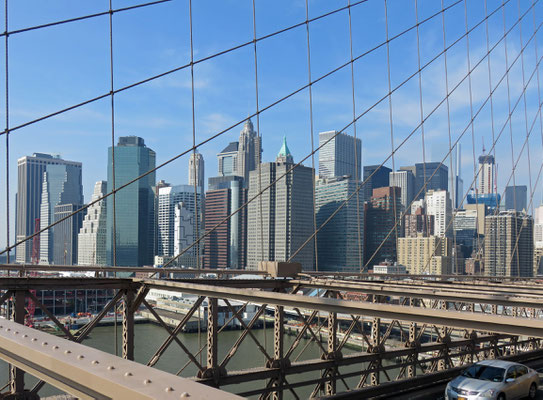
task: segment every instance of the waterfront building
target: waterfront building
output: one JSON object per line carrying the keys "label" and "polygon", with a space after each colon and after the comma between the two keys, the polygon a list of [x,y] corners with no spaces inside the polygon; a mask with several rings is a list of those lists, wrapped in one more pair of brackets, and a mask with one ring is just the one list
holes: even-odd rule
{"label": "waterfront building", "polygon": [[[96,203],[88,207],[78,235],[77,265],[106,265],[106,234],[107,230],[106,225],[107,216],[106,205],[106,200],[101,200]],[[107,181],[97,181],[90,201],[93,202],[105,195],[107,191]]]}
{"label": "waterfront building", "polygon": [[[206,207],[205,226],[206,235],[203,257],[204,268],[222,268],[241,269],[245,267],[246,263],[247,229],[247,206],[228,218],[234,212],[247,201],[247,191],[244,187],[243,178],[238,176],[230,176],[228,177],[214,177],[209,179],[205,202]],[[210,231],[219,224],[217,228]],[[225,219],[224,223],[220,224]]]}
{"label": "waterfront building", "polygon": [[405,266],[410,274],[418,274],[447,275],[452,273],[452,268],[451,245],[450,239],[443,237],[432,236],[424,237],[421,233],[416,237],[404,237],[398,239],[398,263]]}
{"label": "waterfront building", "polygon": [[507,186],[505,192],[505,210],[514,210],[519,211],[527,210],[527,186],[523,185],[518,186]]}
{"label": "waterfront building", "polygon": [[[76,265],[78,260],[78,233],[81,228],[83,219],[87,211],[84,210],[58,223],[54,228],[53,264],[58,265]],[[81,208],[82,204],[61,204],[54,207],[54,222],[59,221]]]}
{"label": "waterfront building", "polygon": [[285,261],[298,252],[291,261],[301,263],[304,270],[312,270],[314,266],[314,241],[310,240],[302,249],[298,251],[313,232],[313,189],[314,169],[301,165],[287,173],[293,167],[293,159],[284,138],[283,144],[275,162],[261,164],[261,178],[257,169],[250,172],[250,178],[248,199],[255,197],[259,191],[259,180],[264,188],[280,177],[278,181],[262,194],[261,198],[255,200],[248,205],[247,265],[248,269],[258,269],[258,261]]}
{"label": "waterfront building", "polygon": [[315,196],[316,227],[322,226],[339,207],[346,200],[351,197],[344,207],[339,210],[321,229],[317,236],[317,253],[319,270],[341,271],[346,270],[359,270],[364,256],[364,208],[361,190],[356,195],[355,192],[361,183],[346,177],[331,177],[329,178],[321,178],[316,181]]}
{"label": "waterfront building", "polygon": [[319,132],[319,177],[323,178],[327,178],[348,176],[352,179],[360,179],[361,175],[361,140],[352,136],[335,131]]}
{"label": "waterfront building", "polygon": [[389,175],[392,170],[388,167],[376,165],[363,166],[363,183],[364,181],[362,192],[363,190],[363,197],[365,202],[370,201],[374,189],[389,186]]}
{"label": "waterfront building", "polygon": [[[174,257],[196,240],[196,226],[194,222],[196,215],[196,208],[198,211],[198,222],[204,220],[201,216],[203,205],[203,198],[200,187],[196,187],[196,195],[195,192],[195,187],[191,185],[171,185],[163,181],[159,181],[157,192],[157,251],[158,256]],[[203,246],[203,242],[201,246],[195,246],[188,251],[186,263],[187,261],[191,267],[197,267],[189,260],[196,260],[197,248]],[[203,235],[202,222],[199,223],[198,230],[199,235]]]}
{"label": "waterfront building", "polygon": [[381,187],[373,190],[371,202],[367,204],[365,218],[366,223],[365,236],[365,264],[372,263],[377,263],[388,260],[392,261],[396,261],[396,240],[399,235],[400,227],[396,222],[400,215],[400,188],[396,187]]}
{"label": "waterfront building", "polygon": [[406,210],[410,205],[414,198],[415,181],[415,177],[411,170],[401,170],[399,171],[393,171],[389,173],[389,181],[390,186],[400,187],[401,191],[401,199],[402,211]]}
{"label": "waterfront building", "polygon": [[534,252],[533,241],[533,221],[532,217],[522,212],[512,210],[500,212],[494,215],[485,216],[484,270],[485,276],[529,277],[533,275],[533,257]]}
{"label": "waterfront building", "polygon": [[[154,224],[155,220],[154,201],[155,171],[120,190],[115,194],[107,198],[107,223],[106,252],[108,265],[131,266],[137,266],[152,265],[155,247],[155,231]],[[117,146],[108,148],[108,193],[114,190],[113,183],[117,188],[131,181],[155,167],[156,155],[154,151],[146,146],[142,138],[135,136],[119,137]],[[113,172],[113,154],[115,158],[115,182]],[[114,229],[114,212],[115,214],[115,232]]]}
{"label": "waterfront building", "polygon": [[426,211],[428,215],[434,215],[434,234],[439,237],[443,237],[449,233],[451,229],[450,224],[452,210],[451,201],[448,192],[445,190],[431,190],[426,192],[425,199]]}

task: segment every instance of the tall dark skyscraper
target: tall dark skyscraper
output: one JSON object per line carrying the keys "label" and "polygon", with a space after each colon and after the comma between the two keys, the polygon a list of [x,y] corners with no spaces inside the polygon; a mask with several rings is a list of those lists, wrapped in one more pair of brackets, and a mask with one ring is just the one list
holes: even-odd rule
{"label": "tall dark skyscraper", "polygon": [[[106,250],[109,265],[113,265],[113,239],[115,234],[116,265],[123,266],[135,266],[152,265],[154,252],[154,199],[155,173],[153,172],[121,190],[115,195],[116,225],[115,233],[113,228],[113,196],[109,196],[107,200],[107,227]],[[115,183],[116,189],[155,167],[156,152],[145,146],[143,138],[132,136],[119,138],[118,144],[114,149],[109,147],[108,158],[108,192],[113,191],[113,172],[112,163],[114,150],[115,154]]]}
{"label": "tall dark skyscraper", "polygon": [[[25,156],[18,159],[18,187],[16,199],[16,240],[20,241],[34,233],[37,220],[41,218],[43,193],[43,188],[46,187],[48,191],[45,195],[48,202],[44,210],[44,221],[40,221],[40,227],[44,227],[53,222],[54,212],[54,207],[59,204],[66,203],[74,203],[79,204],[83,203],[81,176],[81,163],[62,159],[58,156],[40,153],[35,153],[31,156]],[[16,262],[21,263],[30,263],[32,256],[32,241],[28,241],[16,247]],[[42,233],[41,238],[47,247],[47,252],[43,254],[47,259],[47,263],[53,260],[52,241],[52,230]]]}
{"label": "tall dark skyscraper", "polygon": [[[396,217],[400,217],[401,204],[400,187],[383,187],[374,189],[371,201],[367,206],[366,215],[366,233],[365,237],[366,241],[366,252],[365,263],[370,262],[369,267],[382,261],[389,260],[396,261],[396,234],[394,230],[396,219],[394,212],[396,209]],[[398,234],[400,231],[400,225],[398,224],[397,228]]]}
{"label": "tall dark skyscraper", "polygon": [[520,186],[507,186],[505,192],[505,209],[509,210],[524,211],[527,207],[527,186],[524,185]]}
{"label": "tall dark skyscraper", "polygon": [[[438,162],[428,162],[424,163],[418,163],[413,166],[401,167],[400,170],[409,170],[413,172],[415,176],[415,188],[414,192],[415,200],[418,200],[424,198],[426,192],[430,190],[448,190],[448,167]],[[425,187],[424,188],[425,182],[427,182]]]}
{"label": "tall dark skyscraper", "polygon": [[[363,182],[365,182],[363,189],[364,195],[364,201],[370,201],[373,193],[373,189],[389,186],[389,175],[392,170],[384,166],[379,167],[379,165],[371,165],[369,166],[364,166],[363,171]],[[369,178],[374,171],[376,171],[374,175],[370,178]]]}

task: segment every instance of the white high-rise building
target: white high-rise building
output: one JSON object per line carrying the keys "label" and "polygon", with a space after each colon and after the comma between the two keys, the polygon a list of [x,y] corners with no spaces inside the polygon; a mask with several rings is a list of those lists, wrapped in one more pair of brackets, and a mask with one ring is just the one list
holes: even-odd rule
{"label": "white high-rise building", "polygon": [[249,179],[249,172],[255,170],[261,162],[261,140],[254,128],[250,119],[247,119],[241,132],[240,133],[237,151],[237,156],[236,163],[237,161],[236,175],[243,177],[245,185],[247,186]]}
{"label": "white high-rise building", "polygon": [[401,170],[399,171],[394,171],[389,173],[389,185],[392,186],[399,187],[401,190],[401,197],[402,211],[407,209],[413,200],[415,195],[414,191],[415,187],[415,176],[411,171],[407,170]]}
{"label": "white high-rise building", "polygon": [[447,190],[431,190],[426,193],[425,197],[426,211],[428,215],[434,215],[434,235],[440,237],[446,236],[447,232],[451,230],[449,223],[451,219],[452,209],[451,202]]}
{"label": "white high-rise building", "polygon": [[[106,208],[106,201],[102,200],[89,207],[78,235],[78,265],[106,265],[107,261],[106,256],[106,242],[107,228],[106,223],[107,219]],[[97,181],[90,201],[93,202],[106,194],[107,190],[107,181]]]}
{"label": "white high-rise building", "polygon": [[539,206],[538,206],[535,211],[534,230],[534,242],[535,248],[543,249],[543,204]]}
{"label": "white high-rise building", "polygon": [[196,151],[191,154],[189,160],[189,180],[188,178],[189,185],[194,186],[195,184],[203,190],[204,186],[205,176],[205,167],[204,160],[202,155]]}
{"label": "white high-rise building", "polygon": [[480,170],[478,178],[478,195],[487,194],[491,194],[495,192],[495,161],[494,156],[489,154],[487,155],[481,155],[479,158],[479,166]]}
{"label": "white high-rise building", "polygon": [[[196,197],[194,193],[194,186],[188,185],[180,185],[172,186],[163,182],[159,182],[158,193],[158,210],[157,214],[158,222],[158,242],[157,255],[170,257],[175,255],[175,219],[176,207],[180,202],[185,210],[195,216],[196,205],[198,208],[198,220],[202,221],[201,215],[202,209],[202,197],[200,188],[196,187]],[[199,228],[199,235],[203,234],[200,221]],[[182,243],[184,239],[181,235],[178,242]],[[195,236],[191,232],[192,238],[191,244]],[[181,216],[183,216],[183,212],[179,211]],[[194,216],[192,220],[194,225]],[[193,229],[196,230],[196,224]],[[188,221],[185,217],[184,221]]]}
{"label": "white high-rise building", "polygon": [[337,134],[337,131],[319,132],[319,146],[321,146],[319,152],[319,177],[323,178],[327,178],[348,176],[352,179],[361,179],[361,140],[352,136],[342,133]]}

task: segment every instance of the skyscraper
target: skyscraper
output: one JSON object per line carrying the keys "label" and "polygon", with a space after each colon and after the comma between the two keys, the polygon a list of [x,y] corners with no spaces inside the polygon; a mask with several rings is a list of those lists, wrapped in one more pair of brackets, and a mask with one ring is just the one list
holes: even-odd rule
{"label": "skyscraper", "polygon": [[367,206],[365,217],[366,224],[365,235],[365,263],[372,265],[387,260],[396,261],[396,239],[400,231],[400,226],[396,222],[400,215],[400,188],[396,187],[383,187],[374,189],[371,201]]}
{"label": "skyscraper", "polygon": [[249,172],[258,168],[258,166],[261,162],[261,155],[262,151],[261,146],[261,140],[254,129],[251,120],[247,119],[241,132],[240,133],[238,145],[237,164],[237,175],[242,177],[245,184],[249,183]]}
{"label": "skyscraper", "polygon": [[485,155],[484,154],[479,157],[479,169],[480,169],[478,177],[478,194],[480,195],[491,194],[495,193],[495,161],[494,156],[489,154]]}
{"label": "skyscraper", "polygon": [[[81,163],[69,162],[58,159],[60,162],[56,164],[48,164],[43,173],[42,192],[40,212],[40,230],[45,228],[55,221],[54,215],[56,206],[70,204],[78,205],[80,207],[83,202],[82,183],[82,168]],[[43,232],[40,236],[40,264],[49,264],[54,262],[55,232],[58,225]],[[77,221],[83,216],[74,216]],[[64,238],[58,238],[58,240],[64,240]]]}
{"label": "skyscraper", "polygon": [[523,185],[519,186],[507,186],[505,192],[505,210],[511,210],[522,211],[527,209],[527,186]]}
{"label": "skyscraper", "polygon": [[[78,237],[78,265],[106,265],[106,234],[107,230],[106,225],[107,217],[106,204],[106,200],[102,200],[87,208],[87,212],[83,221]],[[91,198],[91,202],[95,201],[105,195],[107,191],[107,181],[99,181],[95,184],[93,193]]]}
{"label": "skyscraper", "polygon": [[189,185],[193,186],[195,185],[200,188],[202,194],[203,194],[205,178],[205,171],[204,160],[202,154],[195,152],[191,153],[189,160],[189,180],[188,178]]}
{"label": "skyscraper", "polygon": [[533,231],[533,221],[532,217],[524,213],[511,210],[507,211],[503,211],[496,215],[485,216],[484,270],[485,276],[512,276],[527,277],[532,276],[534,267],[533,262],[534,254]]}
{"label": "skyscraper", "polygon": [[237,160],[238,156],[238,152],[239,142],[230,142],[221,152],[217,154],[218,162],[218,172],[219,176],[226,176],[237,175],[238,171],[238,164]]}
{"label": "skyscraper", "polygon": [[319,177],[326,178],[348,176],[352,179],[361,179],[361,140],[352,136],[342,133],[337,134],[337,131],[319,132]]}
{"label": "skyscraper", "polygon": [[[107,198],[107,227],[106,248],[108,265],[133,266],[152,265],[154,252],[154,199],[155,173],[152,172]],[[108,192],[113,191],[113,153],[115,157],[115,189],[123,185],[154,168],[156,161],[156,153],[146,146],[142,138],[135,136],[119,137],[118,145],[108,150]],[[116,217],[114,226],[114,212]],[[116,254],[114,261],[114,249]]]}
{"label": "skyscraper", "polygon": [[[198,208],[198,220],[203,221],[201,214],[203,206],[203,197],[201,193],[201,189],[197,186],[195,195],[195,188],[191,185],[176,185],[172,186],[162,181],[158,183],[157,216],[157,255],[161,256],[172,257],[176,255],[175,250],[176,246],[182,250],[188,247],[179,243],[187,243],[190,245],[196,239],[196,225],[189,227],[186,225],[190,223],[194,224],[196,207]],[[196,256],[197,246],[195,246],[187,252]],[[188,243],[188,239],[183,236],[182,231],[194,238]],[[202,222],[198,227],[198,234],[203,235]],[[184,225],[175,226],[176,212],[179,218],[179,223]],[[175,238],[176,231],[180,235],[176,242]],[[192,214],[192,218],[185,217],[186,214]],[[189,265],[193,268],[197,265]]]}
{"label": "skyscraper", "polygon": [[362,190],[364,194],[363,197],[365,201],[370,201],[374,189],[382,187],[389,187],[389,175],[392,170],[388,167],[377,165],[372,165],[368,166],[363,166],[363,179],[364,185]]}
{"label": "skyscraper", "polygon": [[[275,162],[261,164],[261,179],[257,170],[251,172],[248,199],[255,197],[259,191],[259,179],[263,187],[267,187],[278,178],[286,174],[267,190],[263,192],[261,200],[257,199],[249,204],[248,213],[247,266],[251,269],[257,269],[259,261],[287,261],[313,233],[313,183],[314,169],[300,165],[293,170],[287,173],[292,166],[293,160],[285,140]],[[305,270],[311,270],[314,266],[314,241],[310,240],[297,254],[291,261],[300,262]]]}
{"label": "skyscraper", "polygon": [[[16,240],[20,241],[31,235],[35,232],[35,228],[36,220],[40,218],[44,173],[49,165],[69,165],[71,169],[75,168],[81,170],[81,163],[63,160],[58,156],[40,153],[35,153],[31,156],[25,156],[18,159],[18,186],[16,200]],[[32,241],[28,241],[16,247],[16,261],[19,263],[27,263],[31,262],[32,250]]]}
{"label": "skyscraper", "polygon": [[427,162],[425,163],[417,163],[413,166],[401,167],[400,170],[409,170],[414,171],[415,179],[415,183],[414,196],[417,200],[425,197],[425,193],[430,190],[448,190],[448,167],[438,162]]}
{"label": "skyscraper", "polygon": [[249,179],[249,172],[257,169],[261,161],[261,155],[262,151],[260,138],[257,134],[250,119],[245,122],[239,137],[239,141],[230,143],[217,155],[218,159],[218,172],[219,176],[228,176],[235,175],[244,178],[243,182],[247,186]]}
{"label": "skyscraper", "polygon": [[453,179],[454,201],[453,207],[456,209],[460,208],[464,197],[463,185],[463,181],[461,177],[461,145],[459,142],[455,148],[455,155],[454,159],[455,159],[454,171],[455,171]]}
{"label": "skyscraper", "polygon": [[534,230],[534,244],[536,248],[543,248],[543,203],[542,205],[538,206],[535,211]]}
{"label": "skyscraper", "polygon": [[[58,223],[54,228],[53,261],[55,265],[73,265],[77,264],[78,256],[78,233],[81,227],[86,210]],[[80,204],[60,204],[55,206],[54,219],[54,223],[76,211],[83,206]]]}
{"label": "skyscraper", "polygon": [[450,222],[452,214],[452,210],[451,201],[448,192],[445,190],[431,190],[426,193],[425,198],[426,211],[428,215],[434,215],[434,232],[435,236],[442,237],[446,236],[452,230],[452,226],[450,226]]}
{"label": "skyscraper", "polygon": [[205,268],[225,268],[240,269],[245,267],[246,263],[247,228],[247,208],[244,208],[229,218],[212,232],[210,231],[247,201],[247,190],[243,186],[243,178],[236,176],[216,177],[209,179],[209,189],[206,195],[205,229],[208,234],[205,241],[203,264]]}
{"label": "skyscraper", "polygon": [[[331,270],[335,271],[350,270],[359,270],[364,257],[364,207],[361,189],[357,194],[353,194],[360,185],[356,180],[344,177],[332,177],[328,178],[321,178],[316,181],[315,200],[316,223],[318,227],[322,226],[334,212],[336,212],[340,205],[352,195],[351,199],[322,228],[317,235],[317,243],[318,249],[317,253],[319,270]],[[359,204],[361,210],[356,210]],[[360,227],[360,236],[357,234]],[[319,163],[319,168],[323,165]],[[357,205],[357,195],[359,200]]]}
{"label": "skyscraper", "polygon": [[398,171],[394,171],[390,172],[389,177],[389,182],[390,186],[400,187],[402,211],[407,209],[413,200],[415,195],[414,191],[415,187],[415,177],[411,171],[407,170],[402,170]]}

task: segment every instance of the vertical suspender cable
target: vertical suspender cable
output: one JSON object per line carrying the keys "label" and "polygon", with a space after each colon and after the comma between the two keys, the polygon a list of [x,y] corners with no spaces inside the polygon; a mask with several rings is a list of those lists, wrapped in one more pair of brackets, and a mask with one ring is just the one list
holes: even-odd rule
{"label": "vertical suspender cable", "polygon": [[[357,143],[357,129],[356,104],[354,70],[353,48],[352,27],[351,4],[350,0],[348,2],[349,32],[350,54],[351,80],[352,96],[352,106],[354,142],[355,166],[355,179],[356,191],[359,192],[360,180],[359,172],[360,164]],[[363,243],[361,226],[360,199],[360,194],[356,193],[356,200],[357,224],[358,259],[359,272],[363,272]],[[362,145],[361,150],[362,152]]]}

